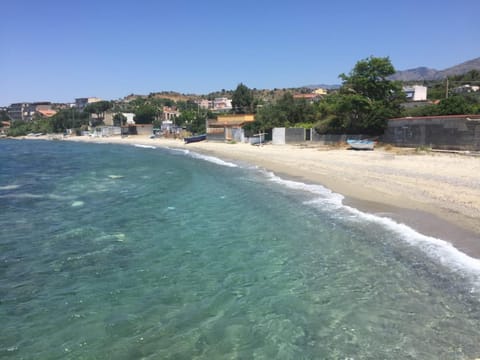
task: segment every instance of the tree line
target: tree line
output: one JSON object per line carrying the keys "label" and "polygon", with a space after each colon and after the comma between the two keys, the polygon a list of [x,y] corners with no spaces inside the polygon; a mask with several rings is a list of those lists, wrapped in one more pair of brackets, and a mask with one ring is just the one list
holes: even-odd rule
{"label": "tree line", "polygon": [[[388,119],[406,116],[424,116],[480,113],[480,93],[466,94],[451,94],[438,91],[443,83],[439,82],[429,84],[429,95],[448,95],[437,102],[411,108],[401,106],[406,100],[402,82],[388,79],[396,72],[388,57],[370,57],[357,62],[349,74],[340,73],[341,86],[318,101],[308,101],[304,98],[295,98],[292,91],[282,90],[279,97],[275,97],[276,89],[270,91],[251,89],[241,82],[234,91],[223,90],[219,94],[232,96],[232,113],[238,114],[255,113],[255,121],[247,125],[246,129],[255,132],[265,132],[275,127],[302,127],[315,128],[319,134],[360,134],[380,135],[384,132]],[[63,132],[67,129],[82,129],[101,124],[106,111],[113,111],[115,125],[124,125],[126,120],[122,113],[130,112],[135,114],[134,121],[139,124],[151,124],[159,128],[163,106],[176,107],[180,114],[175,120],[175,125],[183,127],[194,133],[204,132],[206,119],[214,118],[215,114],[200,107],[194,100],[173,101],[167,98],[159,98],[152,95],[145,97],[138,97],[127,103],[103,101],[89,104],[81,111],[74,109],[62,109],[52,118],[26,123],[14,122],[9,134],[13,135],[31,132]],[[473,70],[466,74],[450,78],[451,83],[459,83],[463,81],[480,82],[480,72]],[[308,89],[297,89],[296,92],[307,93]]]}
{"label": "tree line", "polygon": [[[436,103],[431,102],[410,108],[402,106],[407,101],[402,82],[389,80],[390,76],[396,72],[389,57],[371,57],[358,61],[349,74],[339,74],[342,83],[339,89],[330,92],[319,101],[311,102],[301,98],[295,98],[291,92],[284,93],[282,97],[276,101],[264,102],[259,99],[253,99],[256,111],[255,122],[248,125],[247,129],[256,132],[264,132],[276,127],[302,127],[315,128],[318,133],[325,134],[361,134],[382,135],[387,125],[387,120],[392,118],[412,116],[428,116],[466,114],[480,114],[480,93],[464,94],[455,94],[448,91],[445,99],[445,90],[441,93]],[[451,83],[480,82],[480,72],[473,70],[466,74],[450,78]],[[243,97],[243,102],[239,102],[245,109],[252,106],[244,99],[252,99],[250,97]],[[246,93],[245,85],[240,84],[241,90],[240,94]]]}
{"label": "tree line", "polygon": [[[193,133],[204,132],[206,119],[215,116],[207,110],[202,109],[192,100],[175,102],[167,98],[160,98],[150,97],[142,98],[140,97],[128,103],[119,103],[112,101],[102,101],[91,103],[81,110],[74,108],[61,109],[54,116],[47,118],[35,115],[32,121],[13,121],[8,132],[9,136],[21,136],[31,133],[63,133],[69,129],[73,129],[79,132],[87,130],[91,127],[102,125],[107,111],[112,112],[114,125],[118,126],[122,126],[126,125],[126,118],[122,113],[133,113],[135,124],[152,124],[157,127],[160,127],[162,111],[164,106],[176,107],[180,114],[175,120],[175,125],[185,128]],[[4,117],[7,121],[9,119],[5,112]]]}

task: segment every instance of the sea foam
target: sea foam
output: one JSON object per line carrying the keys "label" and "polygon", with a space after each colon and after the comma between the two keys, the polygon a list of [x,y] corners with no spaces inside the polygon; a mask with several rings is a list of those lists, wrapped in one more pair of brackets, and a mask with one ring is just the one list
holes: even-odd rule
{"label": "sea foam", "polygon": [[12,185],[14,184],[10,185],[0,186],[0,191],[3,190],[14,190],[20,188],[20,185]]}
{"label": "sea foam", "polygon": [[416,246],[429,256],[432,256],[438,260],[444,265],[456,271],[468,271],[475,276],[476,286],[480,285],[480,260],[469,256],[456,248],[449,242],[441,239],[425,235],[418,232],[405,224],[397,222],[390,218],[363,212],[348,206],[344,206],[348,211],[357,216],[362,220],[374,222],[381,225],[397,234],[402,239],[411,245]]}
{"label": "sea foam", "polygon": [[[402,223],[399,223],[390,218],[364,212],[352,207],[343,204],[344,196],[329,189],[321,185],[309,184],[297,181],[284,179],[271,172],[260,169],[269,180],[291,189],[304,191],[313,194],[312,199],[305,202],[306,205],[315,206],[320,206],[329,210],[342,210],[351,215],[351,219],[373,222],[399,235],[404,241],[421,249],[426,255],[435,259],[453,270],[467,272],[475,278],[473,280],[477,287],[480,286],[480,260],[471,257],[455,248],[450,242],[440,239],[422,234],[416,231],[412,228]],[[219,165],[231,167],[238,167],[238,165],[225,161],[215,157],[201,154],[182,149],[176,149],[172,148],[170,150],[199,159],[211,162]]]}
{"label": "sea foam", "polygon": [[181,154],[189,156],[193,158],[198,159],[216,164],[221,166],[232,167],[238,167],[238,165],[231,162],[228,162],[216,157],[208,155],[206,155],[195,152],[189,151],[191,150],[181,149],[169,148],[169,150],[176,152],[180,152]]}
{"label": "sea foam", "polygon": [[361,211],[357,209],[343,204],[344,197],[320,185],[315,185],[289,180],[283,179],[270,172],[267,172],[267,177],[274,182],[290,188],[312,193],[316,198],[306,201],[305,204],[325,208],[326,206],[330,210],[343,210],[353,216],[352,219],[371,222],[378,224],[387,229],[397,234],[401,239],[409,244],[417,247],[425,253],[426,255],[435,259],[445,266],[455,271],[466,272],[474,278],[470,278],[474,283],[476,287],[480,287],[480,260],[469,256],[456,248],[449,242],[441,239],[425,235],[402,223],[399,223],[390,218],[377,215]]}
{"label": "sea foam", "polygon": [[133,144],[134,147],[145,148],[152,149],[156,149],[156,147],[154,146],[149,145],[137,144]]}

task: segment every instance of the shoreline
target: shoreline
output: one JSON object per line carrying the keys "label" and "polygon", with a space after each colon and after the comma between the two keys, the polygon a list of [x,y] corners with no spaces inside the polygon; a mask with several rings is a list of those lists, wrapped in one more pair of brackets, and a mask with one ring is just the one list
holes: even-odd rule
{"label": "shoreline", "polygon": [[93,138],[87,137],[69,137],[62,140],[70,141],[155,146],[156,147],[186,149],[207,155],[258,166],[288,179],[313,184],[318,184],[344,196],[343,204],[367,213],[390,218],[397,222],[402,223],[425,235],[448,241],[459,250],[472,257],[480,259],[480,182],[478,178],[480,171],[480,159],[451,154],[417,154],[412,151],[387,151],[379,148],[372,152],[360,151],[348,151],[344,149],[299,145],[276,145],[254,146],[247,144],[230,144],[205,141],[186,145],[180,140],[147,137],[138,135],[124,138],[118,137]]}

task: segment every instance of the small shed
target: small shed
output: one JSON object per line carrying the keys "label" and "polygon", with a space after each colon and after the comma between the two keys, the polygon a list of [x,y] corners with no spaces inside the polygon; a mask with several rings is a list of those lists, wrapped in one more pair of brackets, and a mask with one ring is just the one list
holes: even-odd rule
{"label": "small shed", "polygon": [[253,122],[255,119],[253,114],[232,114],[228,115],[219,115],[217,119],[207,120],[206,126],[207,140],[227,141],[234,140],[240,142],[245,142],[245,137],[242,128],[248,123]]}

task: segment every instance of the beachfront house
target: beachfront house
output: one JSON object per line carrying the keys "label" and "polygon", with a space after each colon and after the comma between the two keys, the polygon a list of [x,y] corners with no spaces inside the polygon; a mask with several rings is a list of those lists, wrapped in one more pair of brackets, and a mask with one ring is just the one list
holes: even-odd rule
{"label": "beachfront house", "polygon": [[246,137],[243,128],[246,124],[254,121],[255,119],[253,114],[229,114],[227,115],[220,115],[215,119],[207,120],[206,127],[207,139],[215,141],[229,141],[246,142]]}

